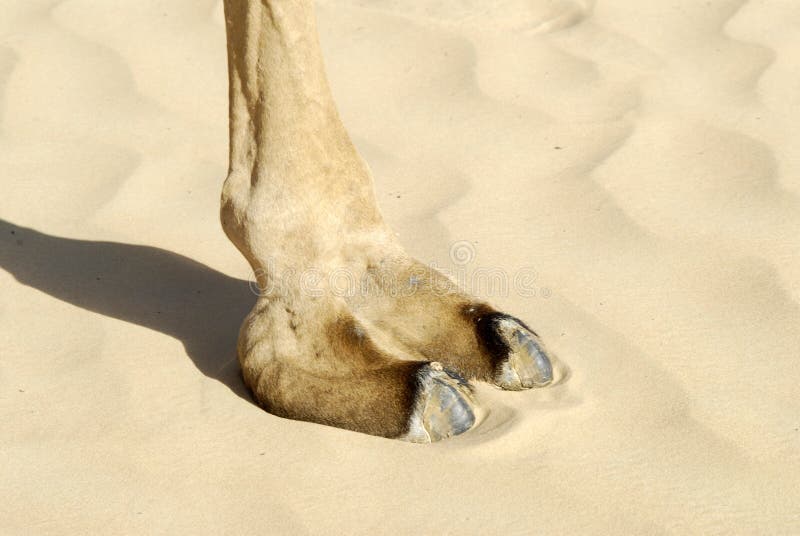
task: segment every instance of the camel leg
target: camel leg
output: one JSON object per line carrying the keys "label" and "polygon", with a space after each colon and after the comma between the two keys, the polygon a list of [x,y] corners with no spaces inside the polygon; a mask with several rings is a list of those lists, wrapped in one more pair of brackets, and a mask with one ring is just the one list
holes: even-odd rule
{"label": "camel leg", "polygon": [[[415,294],[399,296],[393,288],[409,280],[419,263],[410,259],[383,221],[375,199],[370,171],[355,149],[339,117],[326,79],[311,0],[225,0],[230,86],[230,161],[221,201],[221,221],[226,234],[250,262],[263,292],[241,329],[238,352],[245,380],[261,405],[278,415],[413,441],[433,441],[468,430],[475,422],[475,402],[463,375],[512,389],[546,385],[552,378],[550,362],[537,337],[521,323],[456,290],[441,295],[425,284],[415,284]],[[357,294],[339,295],[332,275],[344,274],[367,285]]]}

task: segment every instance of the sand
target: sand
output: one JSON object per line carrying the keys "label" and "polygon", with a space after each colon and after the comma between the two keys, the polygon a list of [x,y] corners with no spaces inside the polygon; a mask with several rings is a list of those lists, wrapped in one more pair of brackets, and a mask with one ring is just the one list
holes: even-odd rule
{"label": "sand", "polygon": [[[253,301],[246,263],[225,238],[217,220],[218,198],[227,163],[227,87],[221,2],[196,0],[104,2],[86,0],[4,1],[0,24],[0,395],[0,534],[439,534],[800,533],[800,107],[798,66],[800,7],[795,1],[468,0],[326,0],[319,3],[320,30],[334,92],[354,140],[373,168],[383,211],[411,253],[445,268],[524,274],[525,289],[475,291],[530,322],[570,368],[565,382],[535,392],[503,393],[484,385],[477,392],[489,416],[475,432],[432,446],[406,444],[271,416],[253,405],[240,380],[234,352],[237,326]],[[468,265],[454,265],[449,255],[455,243],[473,257]]]}

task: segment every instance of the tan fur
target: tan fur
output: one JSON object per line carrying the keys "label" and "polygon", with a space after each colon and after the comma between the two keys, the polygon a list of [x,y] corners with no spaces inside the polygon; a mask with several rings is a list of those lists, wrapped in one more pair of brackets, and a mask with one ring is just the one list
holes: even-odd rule
{"label": "tan fur", "polygon": [[[244,377],[259,403],[274,414],[390,437],[405,434],[417,394],[420,361],[440,361],[469,377],[491,381],[496,365],[477,339],[474,319],[488,308],[456,290],[443,275],[431,272],[405,254],[383,221],[376,204],[369,169],[357,153],[340,120],[326,80],[311,0],[225,0],[230,82],[230,171],[223,188],[221,215],[223,229],[252,265],[261,287],[267,289],[241,328],[238,352]],[[368,284],[365,292],[339,297],[324,280],[314,296],[281,276],[291,269],[296,273],[313,270],[325,277],[339,269]]]}

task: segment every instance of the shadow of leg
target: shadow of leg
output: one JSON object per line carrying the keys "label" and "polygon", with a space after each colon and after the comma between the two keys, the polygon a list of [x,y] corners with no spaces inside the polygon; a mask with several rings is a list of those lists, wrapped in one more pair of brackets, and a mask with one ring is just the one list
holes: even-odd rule
{"label": "shadow of leg", "polygon": [[188,355],[202,373],[225,384],[233,391],[247,400],[251,399],[241,379],[238,366],[225,366],[235,359],[236,341],[240,324],[256,300],[246,281],[235,279],[181,255],[157,248],[119,243],[78,240],[56,237],[18,226],[0,219],[0,266],[14,276],[19,282],[84,309],[143,326],[174,337],[183,343]]}

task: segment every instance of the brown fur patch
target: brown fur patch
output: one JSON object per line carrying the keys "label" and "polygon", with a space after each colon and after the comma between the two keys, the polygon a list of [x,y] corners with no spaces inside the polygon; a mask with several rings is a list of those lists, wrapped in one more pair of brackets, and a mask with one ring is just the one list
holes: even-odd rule
{"label": "brown fur patch", "polygon": [[270,363],[260,373],[253,389],[255,397],[266,410],[278,416],[317,423],[385,437],[400,437],[408,431],[409,421],[419,389],[418,372],[426,363],[390,359],[378,349],[367,334],[352,317],[340,317],[325,328],[324,337],[329,341],[324,358],[326,367],[332,362],[341,364],[341,374],[306,369],[286,360],[277,360]]}

